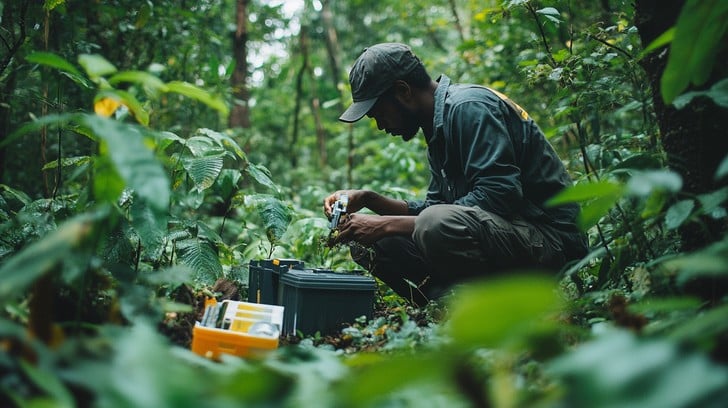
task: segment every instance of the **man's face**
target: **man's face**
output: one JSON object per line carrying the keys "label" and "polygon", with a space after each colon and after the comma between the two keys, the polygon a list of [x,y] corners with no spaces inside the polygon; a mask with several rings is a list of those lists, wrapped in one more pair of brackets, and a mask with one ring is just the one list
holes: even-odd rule
{"label": "man's face", "polygon": [[411,140],[417,133],[420,127],[416,116],[414,112],[404,105],[395,97],[393,93],[389,92],[381,96],[367,114],[368,117],[373,118],[376,122],[379,130],[383,130],[387,133],[393,136],[400,136],[406,141]]}

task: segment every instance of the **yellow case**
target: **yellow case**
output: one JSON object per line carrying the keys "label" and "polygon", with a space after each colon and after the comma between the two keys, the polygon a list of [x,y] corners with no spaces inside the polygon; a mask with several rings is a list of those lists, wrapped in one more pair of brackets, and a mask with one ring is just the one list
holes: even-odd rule
{"label": "yellow case", "polygon": [[[226,329],[202,326],[199,321],[194,325],[191,349],[196,354],[219,361],[221,353],[242,357],[255,357],[277,348],[279,343],[279,335],[283,318],[283,306],[278,306],[225,300],[229,303],[226,308],[225,317],[230,319],[230,326]],[[279,331],[274,335],[262,335],[252,334],[247,332],[254,323],[267,323],[276,327]],[[206,306],[210,305],[206,301]]]}

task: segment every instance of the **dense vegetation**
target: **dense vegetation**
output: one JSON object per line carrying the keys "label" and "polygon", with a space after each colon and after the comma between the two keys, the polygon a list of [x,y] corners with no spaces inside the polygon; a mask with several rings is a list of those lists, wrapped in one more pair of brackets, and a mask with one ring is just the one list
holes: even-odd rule
{"label": "dense vegetation", "polygon": [[[0,405],[25,407],[122,406],[136,407],[259,406],[720,406],[728,397],[728,213],[728,137],[727,3],[723,1],[529,0],[305,1],[292,13],[289,2],[238,1],[135,1],[23,0],[0,3],[0,159]],[[530,111],[566,163],[576,183],[551,201],[581,203],[580,224],[590,237],[591,253],[560,271],[524,271],[459,288],[449,297],[419,310],[381,286],[373,319],[354,321],[337,335],[284,339],[284,346],[261,360],[208,361],[188,351],[190,331],[205,297],[245,294],[249,260],[274,257],[297,258],[312,266],[344,270],[354,268],[346,247],[326,248],[327,222],[321,211],[321,199],[336,188],[363,187],[404,198],[421,197],[427,184],[426,147],[421,137],[407,143],[388,138],[366,121],[351,127],[335,120],[348,101],[347,67],[365,46],[382,41],[408,42],[435,75],[441,71],[457,81],[484,84],[501,90]]]}

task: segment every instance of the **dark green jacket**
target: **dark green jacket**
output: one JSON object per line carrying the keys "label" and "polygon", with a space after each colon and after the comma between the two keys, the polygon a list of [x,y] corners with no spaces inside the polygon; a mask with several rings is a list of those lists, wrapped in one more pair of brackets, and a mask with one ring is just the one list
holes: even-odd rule
{"label": "dark green jacket", "polygon": [[435,93],[434,132],[427,142],[430,168],[432,177],[426,198],[423,202],[408,201],[409,213],[415,216],[428,206],[436,204],[453,204],[478,207],[508,219],[523,218],[538,226],[548,234],[558,234],[565,242],[570,258],[582,257],[586,252],[586,242],[574,223],[580,207],[574,204],[546,208],[544,202],[572,183],[563,164],[539,128],[523,109],[503,96],[485,87],[467,84],[452,84],[447,76],[442,75]]}

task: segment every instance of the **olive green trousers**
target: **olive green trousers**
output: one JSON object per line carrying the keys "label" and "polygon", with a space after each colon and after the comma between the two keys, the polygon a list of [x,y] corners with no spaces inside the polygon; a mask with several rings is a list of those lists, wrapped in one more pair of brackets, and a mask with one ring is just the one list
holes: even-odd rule
{"label": "olive green trousers", "polygon": [[371,251],[363,251],[353,246],[351,252],[354,260],[388,285],[401,296],[421,305],[444,294],[452,284],[511,270],[557,270],[577,254],[586,253],[585,247],[576,251],[564,247],[571,240],[565,240],[547,227],[533,224],[521,219],[508,220],[479,208],[454,205],[434,205],[423,210],[416,218],[414,231],[411,236],[396,236],[383,238],[375,243]]}

